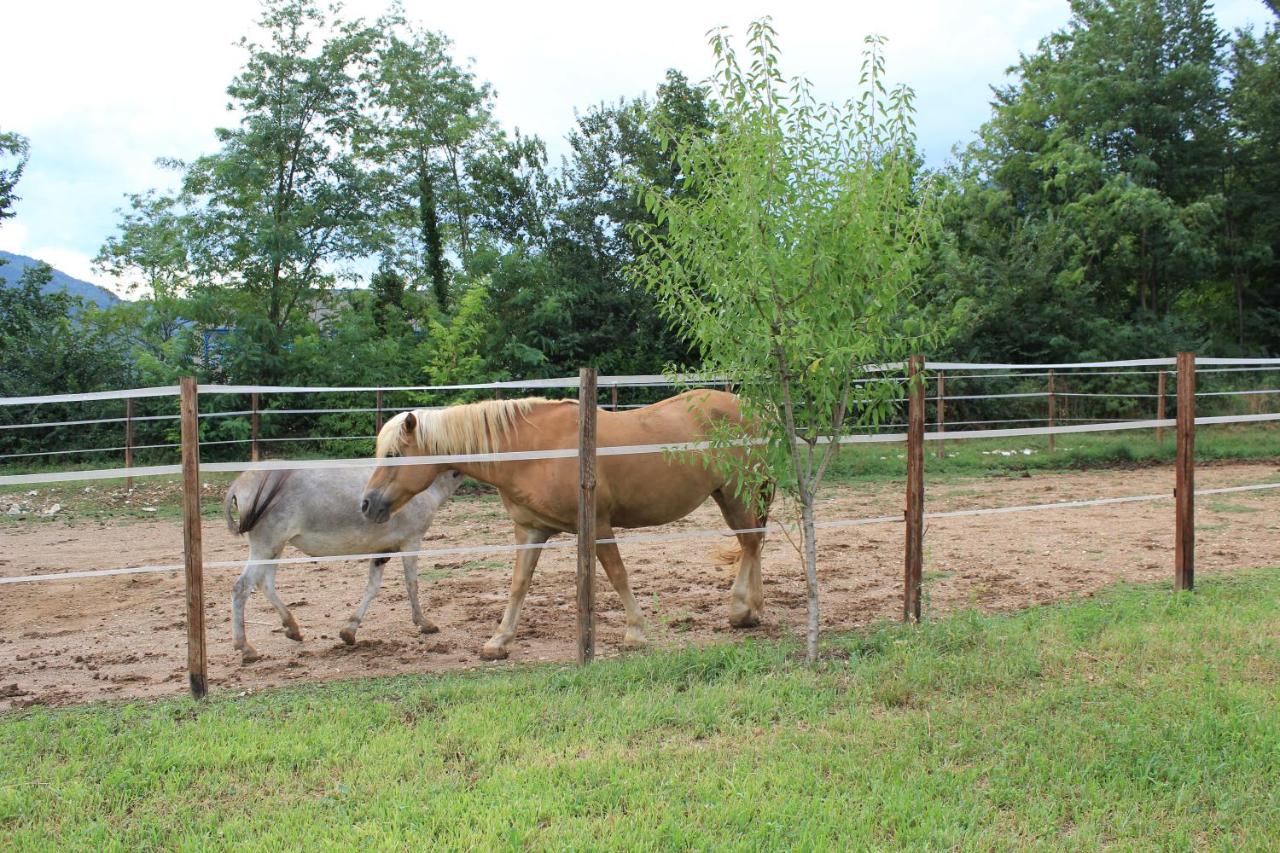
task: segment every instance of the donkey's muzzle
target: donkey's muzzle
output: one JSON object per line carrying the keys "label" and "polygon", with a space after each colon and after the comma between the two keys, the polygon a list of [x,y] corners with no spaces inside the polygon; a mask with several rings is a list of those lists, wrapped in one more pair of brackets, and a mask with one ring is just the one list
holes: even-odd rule
{"label": "donkey's muzzle", "polygon": [[381,490],[369,490],[363,495],[360,508],[363,516],[368,520],[379,524],[387,522],[391,516],[390,504]]}

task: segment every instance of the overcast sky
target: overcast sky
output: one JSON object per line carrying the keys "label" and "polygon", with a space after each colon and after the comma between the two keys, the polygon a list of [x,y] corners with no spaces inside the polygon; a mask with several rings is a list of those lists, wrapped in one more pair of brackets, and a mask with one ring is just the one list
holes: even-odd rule
{"label": "overcast sky", "polygon": [[[888,37],[889,77],[916,88],[920,140],[930,163],[938,165],[989,116],[990,86],[1005,81],[1004,70],[1069,18],[1067,0],[929,0],[766,3],[753,0],[698,2],[453,2],[403,1],[409,17],[452,38],[457,59],[472,58],[477,76],[497,88],[496,117],[506,126],[542,136],[557,163],[576,109],[652,92],[667,68],[676,67],[698,81],[712,69],[706,31],[727,24],[740,38],[749,20],[771,13],[780,37],[784,73],[808,75],[823,98],[844,100],[854,88],[863,36],[874,32]],[[0,130],[23,132],[31,141],[31,160],[18,191],[17,216],[0,225],[0,249],[38,257],[77,277],[110,286],[89,262],[115,225],[124,194],[173,184],[173,176],[154,165],[157,157],[191,158],[214,149],[213,128],[227,122],[225,87],[239,69],[245,54],[234,42],[251,31],[259,9],[257,0],[186,3],[169,0],[118,0],[113,3],[47,0],[6,4],[5,71],[0,81]],[[1271,17],[1261,0],[1218,0],[1219,24],[1228,30],[1251,23],[1261,28]],[[351,0],[346,14],[374,18],[385,8],[385,0]]]}

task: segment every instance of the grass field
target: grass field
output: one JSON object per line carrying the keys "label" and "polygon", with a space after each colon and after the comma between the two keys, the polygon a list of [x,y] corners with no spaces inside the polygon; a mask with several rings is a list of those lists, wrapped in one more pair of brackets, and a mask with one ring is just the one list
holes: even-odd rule
{"label": "grass field", "polygon": [[814,669],[797,662],[793,645],[752,642],[602,661],[584,670],[562,666],[489,669],[468,674],[341,683],[257,695],[21,712],[0,716],[0,834],[7,849],[284,847],[644,849],[679,847],[746,849],[866,847],[1275,849],[1280,833],[1280,569],[1204,577],[1196,594],[1172,596],[1167,586],[1116,589],[1098,598],[1002,616],[961,615],[917,628],[898,626],[827,639],[824,661]]}

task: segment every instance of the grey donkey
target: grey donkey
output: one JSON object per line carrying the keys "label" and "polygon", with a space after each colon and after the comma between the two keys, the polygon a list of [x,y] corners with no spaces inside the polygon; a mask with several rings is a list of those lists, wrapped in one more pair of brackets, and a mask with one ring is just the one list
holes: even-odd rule
{"label": "grey donkey", "polygon": [[[368,476],[367,470],[336,468],[244,473],[231,485],[223,502],[224,516],[231,533],[249,536],[250,558],[233,588],[232,605],[233,644],[247,664],[261,657],[245,637],[244,606],[252,590],[259,585],[279,613],[288,638],[301,642],[302,636],[295,619],[277,592],[275,582],[276,564],[266,561],[278,559],[288,543],[309,556],[329,556],[417,550],[437,510],[461,484],[462,474],[447,470],[384,525],[369,521],[360,513],[360,501]],[[383,568],[390,558],[371,558],[365,594],[339,635],[348,646],[355,643],[355,634],[382,580]],[[439,630],[423,613],[418,596],[417,557],[404,556],[403,561],[407,594],[414,622],[424,634]]]}

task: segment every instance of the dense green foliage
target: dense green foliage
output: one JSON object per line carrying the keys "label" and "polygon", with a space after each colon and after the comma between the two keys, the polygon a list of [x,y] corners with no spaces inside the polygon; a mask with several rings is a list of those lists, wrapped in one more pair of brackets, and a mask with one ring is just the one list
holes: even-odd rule
{"label": "dense green foliage", "polygon": [[1275,93],[1280,61],[1275,24],[1260,37],[1244,31],[1229,41],[1202,0],[1074,0],[1072,21],[1013,67],[1014,82],[997,90],[992,117],[950,170],[946,229],[931,273],[933,302],[953,335],[950,349],[959,356],[997,360],[1078,360],[1091,357],[1145,356],[1186,348],[1223,354],[1273,352],[1280,346],[1280,231],[1275,152],[1280,119]]}
{"label": "dense green foliage", "polygon": [[588,670],[552,666],[329,684],[245,696],[25,711],[0,716],[0,822],[10,848],[293,847],[616,849],[708,848],[917,849],[1266,849],[1275,837],[1280,767],[1280,579],[1273,570],[1201,578],[1195,595],[1170,596],[1168,584],[1117,590],[1094,599],[1002,616],[960,615],[916,627],[896,625],[830,639],[819,667],[799,665],[788,643],[748,642],[599,661]]}

